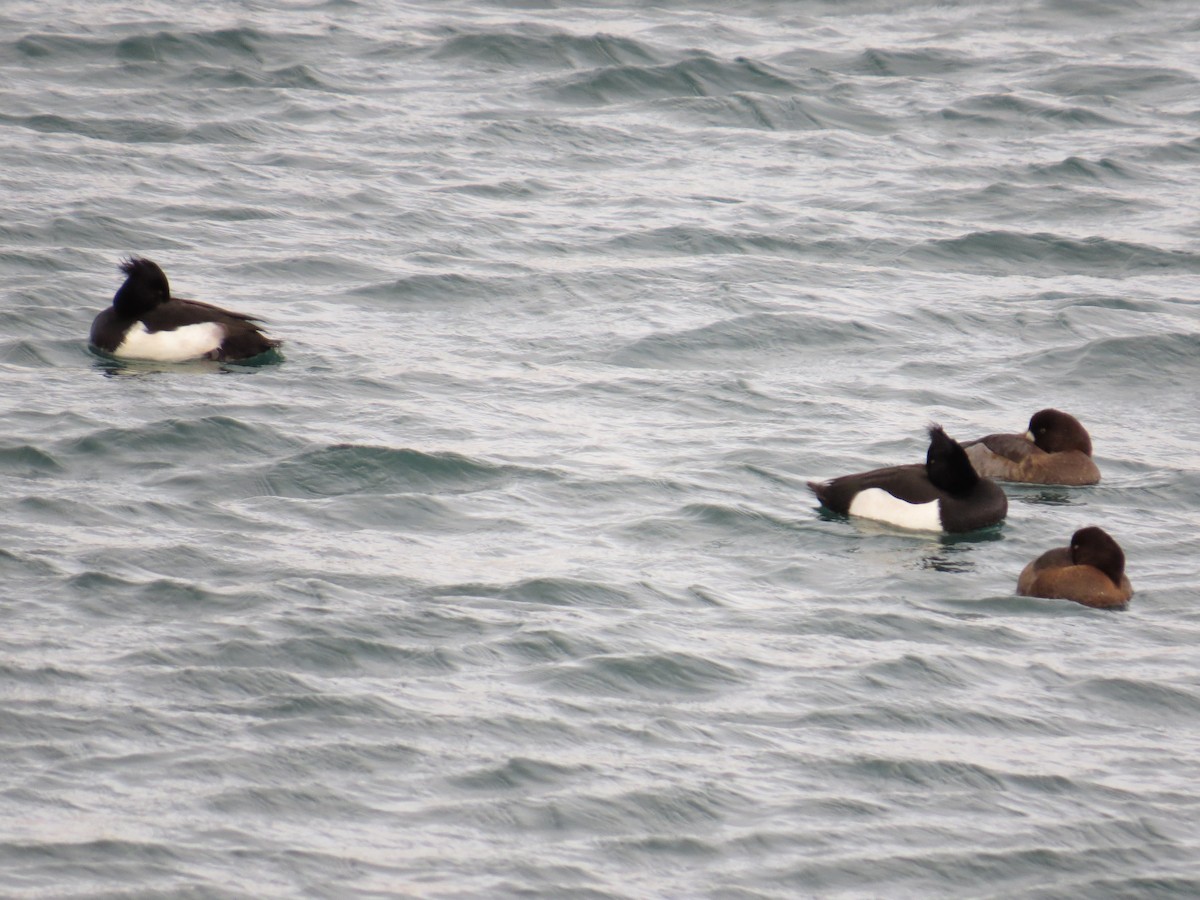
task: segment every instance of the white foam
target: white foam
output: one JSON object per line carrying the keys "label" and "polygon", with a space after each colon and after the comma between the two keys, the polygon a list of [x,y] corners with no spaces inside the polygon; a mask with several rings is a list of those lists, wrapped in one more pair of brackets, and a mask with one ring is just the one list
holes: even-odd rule
{"label": "white foam", "polygon": [[848,510],[849,514],[881,521],[909,529],[939,531],[944,530],[940,519],[939,502],[935,500],[922,504],[909,503],[897,498],[881,488],[869,488],[858,493],[851,502]]}
{"label": "white foam", "polygon": [[180,362],[200,358],[219,347],[226,334],[223,326],[214,322],[199,323],[168,331],[149,332],[140,320],[129,330],[124,339],[114,352],[116,357],[167,362]]}

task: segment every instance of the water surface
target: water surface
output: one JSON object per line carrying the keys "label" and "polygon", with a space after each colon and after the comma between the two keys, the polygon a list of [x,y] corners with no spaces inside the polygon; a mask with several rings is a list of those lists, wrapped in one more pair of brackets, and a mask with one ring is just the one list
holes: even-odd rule
{"label": "water surface", "polygon": [[[1191,3],[774,3],[373,2],[17,3],[0,10],[0,411],[0,697],[6,775],[0,794],[0,891],[7,896],[418,897],[1188,897],[1200,892],[1197,553],[1200,218],[1197,13]],[[1089,426],[1104,479],[1093,489],[1011,486],[1009,520],[999,529],[955,539],[909,533],[819,513],[804,481],[922,457],[929,420],[962,438],[1018,429],[1042,406],[1067,408]],[[160,262],[178,293],[259,315],[286,347],[278,366],[114,365],[87,352],[88,325],[118,286],[117,260],[134,252]],[[1137,596],[1124,614],[1013,596],[1021,566],[1093,522],[1122,543]]]}

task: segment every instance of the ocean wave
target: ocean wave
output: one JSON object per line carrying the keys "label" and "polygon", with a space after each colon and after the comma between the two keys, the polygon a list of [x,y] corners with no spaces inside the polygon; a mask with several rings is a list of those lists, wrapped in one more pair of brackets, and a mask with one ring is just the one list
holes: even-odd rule
{"label": "ocean wave", "polygon": [[501,585],[474,583],[442,586],[431,589],[435,596],[456,597],[480,597],[500,600],[504,602],[542,606],[571,606],[609,608],[637,607],[642,602],[637,594],[613,585],[579,579],[559,577],[539,577]]}
{"label": "ocean wave", "polygon": [[61,342],[55,345],[48,345],[45,341],[28,340],[0,341],[0,366],[13,367],[25,369],[50,369],[60,367],[63,363],[61,352],[55,352],[67,349]]}
{"label": "ocean wave", "polygon": [[1069,273],[1111,278],[1154,272],[1189,274],[1200,273],[1200,253],[1183,250],[1170,250],[1133,242],[1096,236],[1081,239],[1055,234],[994,230],[977,232],[958,237],[926,241],[903,253],[908,260],[933,263],[967,271],[997,271],[1035,277],[1054,277]]}
{"label": "ocean wave", "polygon": [[507,638],[499,644],[499,649],[521,665],[542,665],[552,663],[568,663],[574,660],[612,651],[605,644],[593,638],[585,639],[580,635],[568,631],[544,628],[528,628]]}
{"label": "ocean wave", "polygon": [[439,304],[454,302],[498,301],[515,290],[528,291],[530,279],[510,276],[471,276],[456,272],[447,272],[438,274],[426,273],[411,274],[389,282],[368,284],[351,290],[352,295],[373,299]]}
{"label": "ocean wave", "polygon": [[653,101],[653,108],[670,112],[685,120],[712,127],[753,128],[780,131],[839,130],[871,135],[884,134],[895,130],[896,124],[892,117],[844,99],[835,102],[806,95],[775,96],[769,94],[738,91],[720,96],[675,97]]}
{"label": "ocean wave", "polygon": [[295,90],[340,93],[346,90],[344,85],[304,63],[275,68],[265,68],[221,67],[209,65],[202,65],[177,73],[172,80],[174,84],[191,89],[206,86],[216,89],[257,89],[283,91]]}
{"label": "ocean wave", "polygon": [[1058,185],[1065,183],[1096,184],[1118,184],[1127,188],[1129,182],[1136,182],[1148,176],[1146,172],[1140,171],[1129,163],[1109,158],[1089,159],[1077,156],[1069,156],[1056,163],[1035,163],[1025,166],[1019,173],[1019,177],[1023,180],[1039,183]]}
{"label": "ocean wave", "polygon": [[1142,151],[1149,161],[1193,164],[1196,156],[1200,154],[1200,137],[1195,138],[1169,141],[1143,149]]}
{"label": "ocean wave", "polygon": [[34,114],[25,116],[0,115],[0,122],[44,133],[58,133],[79,136],[97,140],[125,143],[171,143],[183,140],[189,133],[189,129],[181,125],[160,120],[143,118],[100,118],[84,116],[66,117],[54,114]]}
{"label": "ocean wave", "polygon": [[212,66],[217,64],[263,66],[266,60],[276,60],[289,54],[299,56],[309,52],[323,40],[315,34],[277,30],[266,31],[250,27],[236,27],[223,29],[165,30],[99,37],[49,32],[31,32],[13,40],[10,45],[16,53],[39,64],[67,65],[108,60],[128,64],[150,63],[166,65],[197,64]]}
{"label": "ocean wave", "polygon": [[273,494],[285,497],[328,497],[359,493],[386,494],[411,492],[458,493],[495,489],[526,471],[520,467],[489,463],[455,453],[431,453],[413,449],[345,444],[339,444],[312,450],[308,450],[269,467],[261,476]]}
{"label": "ocean wave", "polygon": [[591,657],[568,665],[548,667],[539,671],[535,677],[538,683],[547,689],[574,694],[590,694],[649,698],[667,696],[697,697],[721,693],[742,685],[746,676],[737,669],[714,660],[678,652],[659,652],[643,654]]}
{"label": "ocean wave", "polygon": [[1193,687],[1180,684],[1172,685],[1129,677],[1115,677],[1108,678],[1092,678],[1080,686],[1081,694],[1097,705],[1116,706],[1123,708],[1125,715],[1131,715],[1144,724],[1158,723],[1166,725],[1180,715],[1190,715],[1200,712],[1200,693]]}
{"label": "ocean wave", "polygon": [[213,122],[188,125],[158,119],[77,117],[71,118],[49,114],[38,114],[21,117],[0,115],[0,121],[41,132],[70,135],[101,141],[131,144],[173,144],[177,143],[218,144],[259,144],[281,134],[279,126],[266,123],[260,118]]}
{"label": "ocean wave", "polygon": [[317,675],[387,673],[403,669],[415,675],[420,672],[452,673],[460,669],[463,661],[452,649],[402,643],[389,634],[383,638],[353,633],[334,625],[325,630],[313,625],[304,633],[256,639],[229,637],[211,645],[174,648],[131,660],[134,664],[167,666],[177,670],[182,679],[192,670],[198,677],[216,677],[225,680],[225,692],[261,699],[273,698],[274,715],[281,715],[282,703],[292,704],[295,715],[303,705],[310,714],[361,715],[388,712],[388,705],[379,698],[324,696],[302,680],[305,675]]}
{"label": "ocean wave", "polygon": [[1077,383],[1105,384],[1110,387],[1125,386],[1134,391],[1144,390],[1148,379],[1190,379],[1195,373],[1195,361],[1200,353],[1200,333],[1166,334],[1103,337],[1066,347],[1043,348],[1029,358],[1028,364],[1043,372],[1055,372]]}
{"label": "ocean wave", "polygon": [[26,444],[0,446],[0,470],[11,476],[30,477],[52,474],[61,474],[64,470],[64,466],[50,453],[43,449]]}
{"label": "ocean wave", "polygon": [[211,454],[210,458],[228,460],[236,458],[242,461],[257,457],[269,458],[298,442],[276,427],[251,423],[227,415],[213,415],[192,419],[170,418],[133,426],[101,428],[83,436],[70,438],[59,443],[57,450],[64,458],[78,463],[107,465],[118,464],[163,468],[162,460],[178,455]]}
{"label": "ocean wave", "polygon": [[944,108],[937,114],[943,120],[952,121],[957,125],[974,129],[1011,129],[1020,123],[1026,127],[1034,123],[1047,131],[1065,129],[1113,129],[1132,124],[1111,114],[1105,114],[1084,106],[1054,104],[1010,93],[994,93],[974,96]]}
{"label": "ocean wave", "polygon": [[[62,586],[71,595],[83,598],[78,607],[97,619],[118,618],[140,610],[174,610],[185,613],[216,609],[232,610],[253,607],[256,601],[254,594],[241,589],[224,589],[181,578],[119,575],[109,571],[90,570],[69,577]],[[173,548],[164,555],[171,556],[180,548]],[[183,566],[182,560],[177,560],[177,569]]]}
{"label": "ocean wave", "polygon": [[944,75],[980,66],[977,59],[955,50],[927,46],[917,50],[901,50],[894,48],[871,48],[861,52],[854,60],[849,70],[866,74],[887,77],[904,77]]}
{"label": "ocean wave", "polygon": [[454,34],[440,40],[433,51],[433,57],[491,66],[575,69],[608,66],[652,66],[663,61],[645,44],[628,37],[601,33],[580,35],[529,26],[520,32],[492,30]]}
{"label": "ocean wave", "polygon": [[177,61],[182,60],[211,62],[213,58],[222,56],[232,59],[259,60],[262,46],[279,41],[279,36],[248,28],[233,28],[194,32],[164,31],[129,36],[118,40],[112,48],[117,59],[129,61]]}
{"label": "ocean wave", "polygon": [[831,347],[847,348],[874,346],[891,338],[886,328],[854,318],[840,319],[812,314],[758,313],[735,317],[684,331],[659,333],[640,338],[609,354],[607,360],[610,364],[638,368],[707,368],[727,364],[730,359],[744,356],[777,353],[827,353]]}
{"label": "ocean wave", "polygon": [[723,60],[707,55],[697,55],[676,62],[659,65],[629,65],[609,66],[555,80],[543,81],[544,88],[560,101],[575,104],[599,105],[618,104],[667,98],[721,96],[733,93],[789,94],[799,92],[802,86],[765,66],[747,59]]}
{"label": "ocean wave", "polygon": [[1076,63],[1055,68],[1030,80],[1030,84],[1042,90],[1064,96],[1092,96],[1108,98],[1127,98],[1141,94],[1175,93],[1181,98],[1194,93],[1200,80],[1185,71],[1178,69],[1151,65]]}
{"label": "ocean wave", "polygon": [[525,796],[557,787],[580,775],[586,775],[594,771],[594,767],[585,764],[575,765],[562,765],[546,760],[516,756],[496,765],[492,765],[451,777],[448,782],[456,787],[473,792],[501,792],[518,791]]}
{"label": "ocean wave", "polygon": [[[274,514],[290,517],[300,517],[306,527],[318,527],[335,531],[361,531],[365,529],[383,533],[448,535],[455,534],[516,534],[527,526],[516,517],[486,515],[468,511],[457,504],[423,493],[376,493],[365,489],[344,495],[327,495],[315,501],[305,494],[307,501],[302,510],[287,506],[277,507],[257,503],[256,510],[261,513],[270,509]],[[258,482],[247,480],[246,493],[253,493]],[[285,499],[295,494],[284,494]]]}

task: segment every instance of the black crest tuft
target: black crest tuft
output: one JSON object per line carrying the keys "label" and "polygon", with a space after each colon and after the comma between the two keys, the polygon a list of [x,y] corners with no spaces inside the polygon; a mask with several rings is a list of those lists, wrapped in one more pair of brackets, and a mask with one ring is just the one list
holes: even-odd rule
{"label": "black crest tuft", "polygon": [[136,257],[130,257],[119,263],[119,268],[126,276],[126,280],[115,294],[113,304],[118,314],[124,318],[135,318],[144,315],[160,304],[170,299],[170,289],[168,280],[162,269],[155,263],[147,259]]}
{"label": "black crest tuft", "polygon": [[[159,265],[150,260],[139,257],[131,256],[119,262],[119,268],[127,277],[150,284],[159,283],[167,287],[167,277]],[[166,288],[169,297],[169,287]]]}
{"label": "black crest tuft", "polygon": [[979,481],[979,477],[972,466],[966,452],[955,440],[948,436],[939,424],[931,423],[928,429],[930,440],[926,461],[926,468],[929,479],[935,486],[952,494],[962,494],[972,489]]}

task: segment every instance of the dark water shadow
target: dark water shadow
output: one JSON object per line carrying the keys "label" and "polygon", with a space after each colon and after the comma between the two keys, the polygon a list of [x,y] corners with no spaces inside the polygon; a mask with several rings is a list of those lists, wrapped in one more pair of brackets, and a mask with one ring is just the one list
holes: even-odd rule
{"label": "dark water shadow", "polygon": [[950,546],[961,543],[976,543],[1003,540],[1003,522],[966,532],[947,533],[905,528],[877,520],[835,512],[824,506],[813,507],[819,520],[830,522],[849,522],[856,526],[857,530],[863,534],[880,534],[938,541],[942,546]]}
{"label": "dark water shadow", "polygon": [[1010,500],[1024,504],[1039,506],[1063,506],[1084,505],[1085,501],[1080,498],[1079,489],[1063,486],[1055,486],[1046,488],[1032,489],[1027,488],[1009,493]]}
{"label": "dark water shadow", "polygon": [[198,359],[179,362],[168,362],[149,360],[138,360],[118,358],[89,345],[88,351],[92,358],[92,367],[105,377],[142,377],[154,374],[168,374],[194,375],[243,373],[251,374],[266,367],[282,364],[284,357],[280,350],[273,348],[249,359],[233,361],[223,361],[208,359]]}

